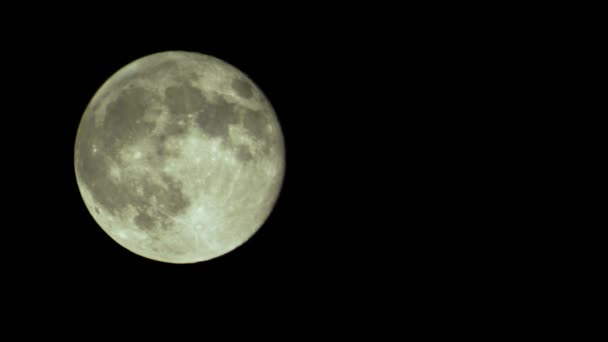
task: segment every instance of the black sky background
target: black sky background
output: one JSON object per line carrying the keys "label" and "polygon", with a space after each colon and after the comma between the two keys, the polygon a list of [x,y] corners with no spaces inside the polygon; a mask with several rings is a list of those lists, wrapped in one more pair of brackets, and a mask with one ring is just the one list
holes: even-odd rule
{"label": "black sky background", "polygon": [[[394,47],[404,41],[393,40],[388,46],[383,41],[398,38],[369,29],[371,24],[352,19],[350,23],[335,20],[335,13],[328,17],[304,15],[296,19],[271,14],[262,21],[218,18],[214,23],[173,19],[168,21],[175,28],[169,29],[157,22],[144,20],[108,29],[97,21],[81,16],[43,17],[12,34],[7,26],[5,44],[8,51],[5,82],[10,84],[10,92],[5,93],[7,118],[4,135],[6,156],[8,214],[15,226],[5,240],[4,278],[18,292],[43,301],[71,301],[119,292],[126,287],[137,294],[157,292],[161,288],[191,295],[194,290],[199,301],[209,301],[226,296],[237,300],[253,297],[277,304],[294,300],[302,304],[322,295],[346,301],[347,293],[367,284],[383,283],[385,263],[377,261],[383,251],[381,245],[389,240],[386,230],[401,229],[396,222],[384,227],[384,213],[375,211],[380,204],[385,212],[397,203],[391,192],[396,191],[396,182],[389,188],[380,184],[396,170],[403,155],[393,155],[393,160],[385,159],[388,149],[377,149],[377,143],[388,144],[397,137],[380,131],[381,127],[401,115],[402,109],[383,110],[391,104],[376,95],[394,91],[383,81],[390,75],[399,79],[400,67],[390,65]],[[275,208],[265,224],[247,243],[225,256],[199,264],[175,265],[156,262],[136,255],[118,245],[98,227],[83,203],[76,183],[73,162],[74,141],[80,119],[88,103],[102,83],[121,67],[142,56],[166,50],[183,50],[210,54],[238,67],[256,82],[274,106],[284,133],[286,148],[286,172],[283,187]]]}
{"label": "black sky background", "polygon": [[[6,213],[12,223],[5,225],[3,279],[17,295],[56,305],[121,295],[131,301],[153,299],[199,304],[256,302],[256,307],[271,308],[280,313],[308,308],[325,317],[332,317],[331,308],[354,315],[361,307],[395,306],[434,302],[462,300],[464,292],[480,292],[509,280],[492,272],[497,269],[512,270],[504,262],[510,255],[496,256],[510,239],[528,236],[512,217],[512,211],[529,210],[520,202],[507,205],[494,199],[495,194],[517,189],[516,176],[524,171],[492,156],[501,155],[513,140],[501,139],[509,127],[518,126],[523,112],[512,104],[515,97],[526,96],[522,87],[511,89],[506,81],[500,89],[493,82],[518,77],[518,62],[528,57],[493,42],[506,40],[503,31],[487,30],[492,15],[474,23],[451,16],[449,8],[422,13],[412,9],[326,8],[286,8],[271,9],[263,16],[246,12],[190,12],[180,8],[155,15],[128,16],[117,10],[101,13],[84,8],[58,15],[46,15],[44,10],[3,27],[4,67],[3,133]],[[123,66],[144,55],[167,50],[185,50],[213,55],[239,68],[258,84],[274,107],[283,130],[286,147],[286,171],[282,192],[266,224],[245,244],[225,256],[198,264],[176,265],[155,262],[136,255],[118,245],[98,227],[84,205],[74,177],[73,153],[77,127],[87,104],[104,81]]]}

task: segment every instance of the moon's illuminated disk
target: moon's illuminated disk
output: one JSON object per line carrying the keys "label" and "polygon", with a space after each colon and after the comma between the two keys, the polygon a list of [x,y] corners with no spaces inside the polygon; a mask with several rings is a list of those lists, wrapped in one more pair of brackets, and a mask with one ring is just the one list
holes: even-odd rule
{"label": "moon's illuminated disk", "polygon": [[139,255],[155,260],[172,263],[193,263],[218,257],[240,246],[258,230],[271,212],[281,187],[285,166],[283,134],[272,106],[258,87],[245,75],[234,67],[213,57],[196,53],[171,51],[148,55],[129,64],[110,77],[95,94],[82,117],[76,138],[74,160],[77,183],[88,210],[103,230],[122,246]]}

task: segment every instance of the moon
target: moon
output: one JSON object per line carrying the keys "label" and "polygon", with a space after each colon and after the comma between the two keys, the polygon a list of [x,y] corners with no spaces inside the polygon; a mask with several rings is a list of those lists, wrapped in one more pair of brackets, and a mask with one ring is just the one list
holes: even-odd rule
{"label": "moon", "polygon": [[256,233],[270,215],[281,190],[285,167],[285,152],[283,134],[274,109],[259,87],[246,75],[235,67],[213,56],[183,51],[167,51],[146,56],[129,63],[110,77],[93,96],[82,116],[75,139],[74,164],[77,184],[87,209],[98,224],[114,241],[135,254],[157,261],[178,264],[206,261],[228,253],[243,244]]}

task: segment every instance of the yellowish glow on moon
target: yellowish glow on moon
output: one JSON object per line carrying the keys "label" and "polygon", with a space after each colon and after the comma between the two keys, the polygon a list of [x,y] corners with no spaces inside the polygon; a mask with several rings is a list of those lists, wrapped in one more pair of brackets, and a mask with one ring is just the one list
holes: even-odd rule
{"label": "yellowish glow on moon", "polygon": [[218,257],[240,246],[258,230],[270,213],[279,195],[285,168],[285,152],[282,132],[274,110],[261,90],[243,73],[231,65],[211,56],[183,51],[169,51],[146,56],[129,64],[110,77],[92,98],[83,115],[76,138],[74,162],[77,182],[86,207],[103,230],[118,243],[132,252],[150,259],[171,263],[194,263]]}

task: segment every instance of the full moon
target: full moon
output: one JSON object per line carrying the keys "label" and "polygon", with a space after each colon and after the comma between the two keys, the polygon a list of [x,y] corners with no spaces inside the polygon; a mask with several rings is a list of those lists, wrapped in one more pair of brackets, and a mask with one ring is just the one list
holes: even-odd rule
{"label": "full moon", "polygon": [[96,222],[114,241],[135,254],[158,261],[177,264],[201,262],[226,254],[246,242],[263,225],[273,208],[281,190],[285,167],[285,153],[283,135],[273,107],[260,89],[249,77],[232,65],[209,55],[182,51],[168,51],[145,56],[126,65],[109,78],[94,95],[82,116],[75,139],[74,160],[76,180],[85,205]]}

